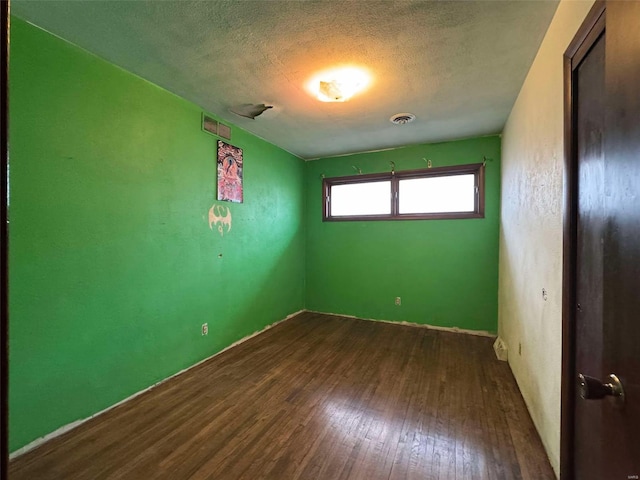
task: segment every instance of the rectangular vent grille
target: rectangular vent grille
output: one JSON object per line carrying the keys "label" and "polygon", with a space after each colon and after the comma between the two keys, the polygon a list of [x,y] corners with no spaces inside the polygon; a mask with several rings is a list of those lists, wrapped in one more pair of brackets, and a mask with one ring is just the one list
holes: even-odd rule
{"label": "rectangular vent grille", "polygon": [[228,126],[217,121],[211,117],[203,113],[202,116],[202,130],[206,132],[226,139],[231,140],[231,128]]}

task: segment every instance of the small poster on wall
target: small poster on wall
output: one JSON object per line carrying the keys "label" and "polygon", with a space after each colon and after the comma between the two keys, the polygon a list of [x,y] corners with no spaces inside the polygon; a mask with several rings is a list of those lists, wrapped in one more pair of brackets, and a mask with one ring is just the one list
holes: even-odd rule
{"label": "small poster on wall", "polygon": [[239,148],[228,144],[222,141],[218,141],[217,158],[217,173],[218,177],[217,192],[217,200],[239,203],[243,203],[243,151]]}

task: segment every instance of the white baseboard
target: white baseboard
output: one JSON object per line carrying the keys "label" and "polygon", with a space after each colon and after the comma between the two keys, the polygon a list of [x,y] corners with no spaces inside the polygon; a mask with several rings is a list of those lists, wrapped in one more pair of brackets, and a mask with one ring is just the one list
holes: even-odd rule
{"label": "white baseboard", "polygon": [[485,337],[496,338],[496,335],[487,331],[477,330],[463,329],[456,327],[446,327],[415,323],[403,321],[393,321],[377,319],[364,318],[351,315],[315,311],[307,310],[308,312],[343,317],[377,322],[400,325],[444,331]]}
{"label": "white baseboard", "polygon": [[291,314],[286,317],[267,326],[260,330],[237,341],[220,351],[178,372],[142,390],[137,392],[126,398],[88,417],[67,424],[46,435],[35,440],[15,451],[9,454],[9,459],[11,460],[32,450],[49,441],[74,429],[88,421],[101,415],[124,403],[125,403],[179,375],[184,373],[199,365],[248,340],[263,333],[277,325],[290,319],[307,310],[303,309]]}

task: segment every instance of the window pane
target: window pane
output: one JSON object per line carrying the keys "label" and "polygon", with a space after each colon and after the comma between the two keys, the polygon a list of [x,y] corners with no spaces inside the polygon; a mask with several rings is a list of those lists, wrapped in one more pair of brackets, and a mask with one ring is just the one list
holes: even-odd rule
{"label": "window pane", "polygon": [[399,180],[399,214],[424,213],[475,212],[475,174],[466,174],[464,175],[442,176],[401,180]]}
{"label": "window pane", "polygon": [[330,206],[331,216],[343,216],[366,215],[387,214],[391,213],[391,181],[377,181],[379,182],[358,183],[332,186],[330,195],[331,201]]}

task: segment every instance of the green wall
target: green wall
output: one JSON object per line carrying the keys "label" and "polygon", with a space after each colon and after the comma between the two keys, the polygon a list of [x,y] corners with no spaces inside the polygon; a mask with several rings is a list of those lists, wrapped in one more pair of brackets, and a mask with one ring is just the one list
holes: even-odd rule
{"label": "green wall", "polygon": [[[95,413],[211,355],[239,339],[304,307],[304,161],[235,127],[230,142],[244,149],[245,202],[241,205],[222,202],[232,210],[232,228],[222,236],[216,228],[209,230],[208,211],[215,202],[215,171],[216,137],[200,131],[201,109],[145,81],[13,17],[11,26],[10,155],[10,447],[12,451],[66,424]],[[209,322],[209,336],[201,336],[200,329],[203,322]]]}
{"label": "green wall", "polygon": [[[491,136],[452,142],[406,147],[386,151],[323,159],[307,163],[306,173],[307,223],[307,257],[306,308],[315,311],[353,315],[364,318],[408,322],[495,332],[497,327],[500,166],[500,136]],[[335,222],[322,222],[321,176],[331,177],[355,174],[354,165],[366,173],[389,171],[391,160],[398,171],[427,167],[423,158],[431,160],[434,167],[482,162],[483,156],[488,158],[486,173],[486,210],[484,219]],[[398,295],[402,300],[401,306],[396,306],[394,302]]]}

